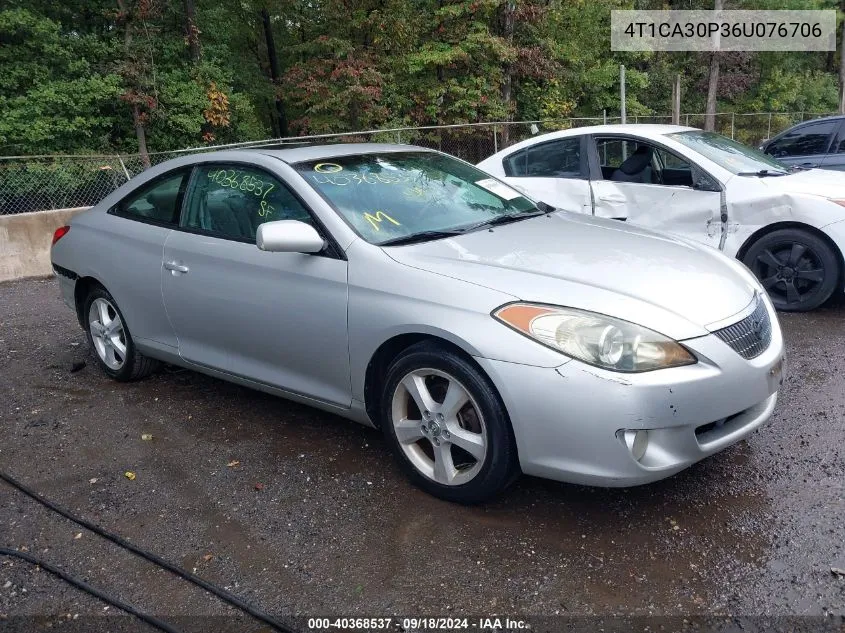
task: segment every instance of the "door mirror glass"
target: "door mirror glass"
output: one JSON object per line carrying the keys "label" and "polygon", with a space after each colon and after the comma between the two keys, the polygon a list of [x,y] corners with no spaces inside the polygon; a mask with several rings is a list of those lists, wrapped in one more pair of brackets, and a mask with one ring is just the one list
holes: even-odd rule
{"label": "door mirror glass", "polygon": [[258,226],[256,234],[256,244],[260,250],[273,252],[319,253],[325,246],[325,242],[314,227],[306,223],[294,220],[281,220],[279,221],[267,222]]}

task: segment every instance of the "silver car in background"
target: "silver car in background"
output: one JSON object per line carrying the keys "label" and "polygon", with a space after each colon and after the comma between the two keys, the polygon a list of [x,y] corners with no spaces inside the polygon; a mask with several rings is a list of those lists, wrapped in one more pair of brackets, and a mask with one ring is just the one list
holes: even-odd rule
{"label": "silver car in background", "polygon": [[162,360],[288,398],[382,429],[404,470],[417,485],[446,500],[477,503],[499,492],[521,472],[563,481],[604,486],[630,486],[662,479],[748,436],[772,415],[782,374],[783,340],[773,306],[757,280],[741,264],[706,246],[610,221],[559,211],[532,201],[504,183],[455,158],[416,147],[366,144],[289,149],[219,152],[175,159],[146,171],[56,232],[51,255],[65,301],[75,312],[105,373],[121,381],[143,377]]}

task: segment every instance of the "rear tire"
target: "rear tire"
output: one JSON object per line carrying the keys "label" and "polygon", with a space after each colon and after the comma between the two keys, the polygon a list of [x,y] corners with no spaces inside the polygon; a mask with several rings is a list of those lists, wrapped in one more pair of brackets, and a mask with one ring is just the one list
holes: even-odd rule
{"label": "rear tire", "polygon": [[805,230],[788,228],[770,232],[752,244],[743,257],[743,262],[752,270],[768,293],[776,309],[784,311],[808,311],[819,307],[831,297],[841,276],[840,264],[836,253],[825,240]]}
{"label": "rear tire", "polygon": [[420,488],[441,499],[464,504],[476,504],[487,500],[503,491],[519,474],[516,447],[506,409],[488,378],[469,361],[445,347],[429,342],[422,342],[411,347],[391,364],[383,388],[381,406],[382,429],[396,457],[409,479]]}
{"label": "rear tire", "polygon": [[112,296],[103,287],[95,287],[88,295],[84,303],[83,317],[86,336],[101,369],[110,377],[118,381],[130,381],[142,378],[153,372],[159,365],[158,361],[146,357],[137,351],[122,314]]}

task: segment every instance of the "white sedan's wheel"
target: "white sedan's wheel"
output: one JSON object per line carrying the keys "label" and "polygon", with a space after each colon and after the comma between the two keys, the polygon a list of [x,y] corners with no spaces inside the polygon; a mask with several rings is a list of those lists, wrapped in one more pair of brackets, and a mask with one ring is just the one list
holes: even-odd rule
{"label": "white sedan's wheel", "polygon": [[424,368],[409,372],[400,381],[394,390],[391,420],[397,440],[408,459],[422,474],[443,485],[454,486],[468,483],[478,474],[485,461],[488,445],[486,425],[479,408],[467,390],[453,375],[431,368]]}
{"label": "white sedan's wheel", "polygon": [[800,312],[815,309],[827,301],[835,290],[841,278],[841,267],[837,255],[826,241],[814,234],[804,230],[789,228],[772,231],[755,242],[746,251],[743,261],[758,278],[769,294],[775,309]]}
{"label": "white sedan's wheel", "polygon": [[519,473],[515,441],[506,408],[491,381],[471,359],[435,341],[423,341],[410,347],[390,364],[382,385],[380,420],[383,431],[403,469],[415,484],[432,494],[446,500],[469,504],[482,502],[501,492]]}
{"label": "white sedan's wheel", "polygon": [[110,369],[118,372],[126,362],[126,337],[122,321],[114,306],[105,298],[100,297],[92,301],[89,308],[89,328],[94,348],[101,361]]}

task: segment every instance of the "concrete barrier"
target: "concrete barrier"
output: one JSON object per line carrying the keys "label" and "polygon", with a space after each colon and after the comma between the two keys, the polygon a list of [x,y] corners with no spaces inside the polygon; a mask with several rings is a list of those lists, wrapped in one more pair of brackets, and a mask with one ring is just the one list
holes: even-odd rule
{"label": "concrete barrier", "polygon": [[73,208],[10,215],[0,215],[0,282],[31,277],[41,277],[51,275],[50,250],[53,233],[58,227],[68,224],[72,217],[90,207]]}

